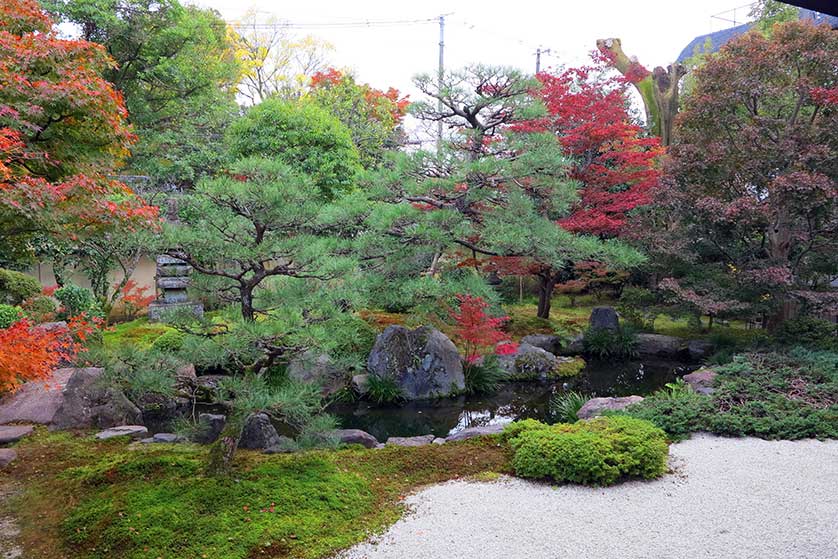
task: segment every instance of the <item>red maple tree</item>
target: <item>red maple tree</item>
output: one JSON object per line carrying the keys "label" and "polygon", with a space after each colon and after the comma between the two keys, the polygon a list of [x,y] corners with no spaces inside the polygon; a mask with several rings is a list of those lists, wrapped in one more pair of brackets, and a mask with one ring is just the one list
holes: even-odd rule
{"label": "red maple tree", "polygon": [[71,41],[58,38],[51,21],[35,0],[5,0],[0,6],[0,216],[4,224],[2,232],[5,241],[36,232],[75,238],[119,224],[131,226],[156,222],[157,209],[146,205],[124,184],[107,177],[127,154],[134,137],[126,121],[127,114],[121,95],[102,76],[102,71],[113,64],[103,46],[85,41]]}
{"label": "red maple tree", "polygon": [[50,372],[62,363],[75,357],[82,348],[82,344],[94,329],[95,324],[82,315],[71,319],[66,326],[58,328],[47,328],[43,326],[34,325],[27,319],[19,320],[6,329],[0,329],[0,393],[14,390],[24,382],[46,378]]}
{"label": "red maple tree", "polygon": [[[480,297],[469,295],[458,295],[459,309],[450,311],[450,316],[456,323],[454,334],[464,347],[466,363],[472,364],[478,361],[483,354],[500,342],[508,339],[508,335],[502,330],[502,326],[508,321],[508,317],[491,317],[485,311],[490,305]],[[505,354],[514,353],[514,344],[508,343],[498,346],[498,354]]]}
{"label": "red maple tree", "polygon": [[580,198],[569,216],[558,222],[562,227],[572,232],[612,237],[618,235],[626,224],[628,212],[651,201],[650,191],[658,184],[660,172],[655,161],[663,152],[658,138],[646,136],[642,127],[632,121],[628,112],[627,79],[602,77],[602,68],[596,67],[569,68],[557,76],[542,72],[537,76],[542,86],[535,94],[545,105],[548,116],[524,124],[524,128],[537,131],[549,130],[555,134],[572,161],[570,176],[581,183]]}

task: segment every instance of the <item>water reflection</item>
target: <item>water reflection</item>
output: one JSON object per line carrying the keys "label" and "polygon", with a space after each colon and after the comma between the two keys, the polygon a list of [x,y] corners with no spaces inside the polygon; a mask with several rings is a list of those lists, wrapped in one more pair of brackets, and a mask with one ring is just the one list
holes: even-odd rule
{"label": "water reflection", "polygon": [[505,383],[497,394],[454,398],[423,402],[410,402],[403,406],[378,406],[365,402],[335,404],[329,410],[340,419],[342,427],[363,429],[382,441],[391,436],[409,436],[429,434],[444,437],[469,427],[502,424],[523,418],[548,419],[550,398],[559,391],[575,390],[596,396],[621,396],[633,394],[647,394],[695,368],[679,362],[646,360],[617,363],[591,361],[579,377],[565,382],[549,382]]}

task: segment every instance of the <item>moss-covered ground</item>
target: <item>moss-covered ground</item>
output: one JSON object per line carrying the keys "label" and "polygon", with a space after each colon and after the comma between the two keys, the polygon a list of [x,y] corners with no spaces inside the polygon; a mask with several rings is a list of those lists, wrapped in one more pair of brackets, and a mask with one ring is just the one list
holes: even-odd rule
{"label": "moss-covered ground", "polygon": [[387,527],[401,515],[403,496],[427,484],[469,476],[487,479],[499,472],[509,472],[507,450],[492,438],[414,448],[388,447],[377,451],[358,448],[271,456],[249,451],[238,451],[234,475],[228,478],[207,477],[202,473],[207,448],[191,445],[129,445],[128,440],[96,441],[87,433],[51,433],[42,430],[16,446],[20,458],[0,474],[0,483],[18,483],[24,487],[22,495],[6,505],[21,519],[22,543],[28,557],[44,559],[103,558],[232,559],[259,557],[325,557]]}

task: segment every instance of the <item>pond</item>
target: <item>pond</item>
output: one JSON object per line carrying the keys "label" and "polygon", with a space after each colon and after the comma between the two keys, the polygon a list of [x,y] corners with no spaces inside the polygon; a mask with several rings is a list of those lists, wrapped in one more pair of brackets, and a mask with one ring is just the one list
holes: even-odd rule
{"label": "pond", "polygon": [[465,396],[427,401],[415,401],[399,406],[380,406],[364,401],[333,404],[328,411],[337,416],[343,428],[357,428],[368,432],[382,442],[391,436],[410,436],[432,434],[442,438],[469,427],[508,423],[515,420],[529,418],[544,420],[549,419],[549,403],[553,395],[570,390],[575,390],[591,396],[607,396],[646,395],[696,368],[697,366],[681,362],[656,360],[622,362],[590,361],[579,377],[547,382],[520,382],[504,383],[496,394]]}

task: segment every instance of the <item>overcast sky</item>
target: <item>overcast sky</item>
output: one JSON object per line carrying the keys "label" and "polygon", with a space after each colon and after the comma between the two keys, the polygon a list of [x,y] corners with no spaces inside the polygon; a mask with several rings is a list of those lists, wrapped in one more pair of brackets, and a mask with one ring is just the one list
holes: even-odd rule
{"label": "overcast sky", "polygon": [[[453,68],[475,62],[514,66],[534,72],[536,48],[551,49],[551,54],[542,58],[542,67],[583,64],[598,38],[619,37],[628,55],[636,55],[648,68],[672,62],[693,37],[734,25],[710,16],[736,8],[736,19],[741,22],[747,19],[748,7],[742,7],[747,0],[704,0],[693,2],[666,0],[591,0],[584,2],[561,0],[542,2],[534,0],[399,1],[361,0],[328,1],[324,0],[282,1],[260,0],[192,0],[196,4],[218,10],[226,20],[236,20],[250,7],[292,23],[329,24],[363,21],[430,19],[446,13],[445,42],[446,67]],[[332,58],[338,68],[351,68],[359,79],[380,88],[393,86],[412,94],[411,77],[419,72],[436,72],[439,26],[432,22],[385,27],[377,26],[338,29],[331,27],[312,28],[293,33],[315,35],[332,43],[335,48]],[[732,20],[733,11],[721,15]]]}

